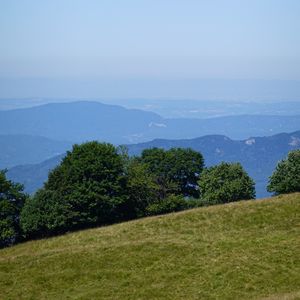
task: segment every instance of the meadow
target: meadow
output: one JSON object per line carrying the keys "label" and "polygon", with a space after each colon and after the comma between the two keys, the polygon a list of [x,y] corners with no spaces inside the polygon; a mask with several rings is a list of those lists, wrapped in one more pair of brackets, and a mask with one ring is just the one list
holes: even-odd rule
{"label": "meadow", "polygon": [[200,208],[160,216],[150,217],[99,228],[84,230],[46,239],[31,241],[0,250],[0,299],[191,299],[300,299],[300,192],[256,201],[252,200]]}

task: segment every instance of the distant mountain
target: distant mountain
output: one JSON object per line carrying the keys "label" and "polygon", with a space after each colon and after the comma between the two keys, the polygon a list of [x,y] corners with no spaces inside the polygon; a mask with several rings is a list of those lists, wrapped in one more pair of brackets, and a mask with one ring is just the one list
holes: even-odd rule
{"label": "distant mountain", "polygon": [[115,143],[128,143],[132,139],[141,135],[149,129],[149,124],[154,123],[160,123],[162,118],[154,113],[131,109],[126,109],[120,106],[101,104],[102,103],[82,101],[83,102],[63,103],[54,103],[28,108],[4,111],[0,111],[0,134],[22,134],[39,135],[58,140],[70,140],[76,142],[81,142],[89,140],[96,140],[107,141]]}
{"label": "distant mountain", "polygon": [[273,173],[278,161],[284,158],[289,151],[300,148],[300,130],[289,134],[283,133],[267,137],[254,137],[240,141],[232,140],[226,136],[216,135],[206,136],[194,139],[176,140],[168,140],[158,139],[150,142],[132,145],[128,145],[129,155],[139,155],[143,149],[157,147],[167,149],[174,147],[189,147],[202,153],[205,159],[206,166],[210,166],[218,164],[222,161],[231,162],[240,162],[256,183],[257,198],[267,196],[266,187],[269,176]]}
{"label": "distant mountain", "polygon": [[[260,100],[244,101],[238,97],[238,100],[206,100],[191,100],[187,99],[183,100],[145,99],[111,99],[107,100],[103,99],[98,99],[92,100],[110,105],[119,105],[129,109],[135,109],[157,113],[164,118],[208,118],[226,116],[243,115],[247,114],[254,115],[300,115],[300,101],[290,101],[286,100],[274,101],[269,100],[265,101]],[[80,101],[80,99],[75,100],[66,98],[21,98],[15,99],[12,98],[8,99],[0,99],[0,110],[7,110],[34,107],[35,106],[40,106],[49,103],[70,103],[76,101]]]}
{"label": "distant mountain", "polygon": [[176,139],[189,138],[194,138],[199,136],[215,134],[222,134],[234,139],[243,139],[249,136],[260,136],[271,135],[282,132],[290,132],[298,130],[300,125],[300,116],[244,115],[204,119],[165,119],[157,114],[140,110],[126,109],[120,106],[103,104],[96,102],[91,102],[83,101],[70,103],[50,104],[28,108],[4,111],[0,111],[0,134],[20,134],[44,136],[48,138],[58,140],[80,142],[91,140],[96,140],[110,142],[117,144],[146,142],[158,138]]}
{"label": "distant mountain", "polygon": [[0,135],[0,169],[6,168],[10,168],[17,165],[26,164],[32,164],[41,162],[56,155],[60,154],[65,152],[72,147],[72,143],[64,141],[57,141],[53,140],[43,137],[38,136],[22,135]]}
{"label": "distant mountain", "polygon": [[55,168],[61,161],[65,154],[62,154],[51,158],[38,164],[34,164],[22,165],[14,167],[8,170],[7,174],[7,178],[16,182],[22,183],[25,187],[25,191],[30,194],[34,193],[38,189],[43,186],[43,183],[47,180],[49,171]]}
{"label": "distant mountain", "polygon": [[[169,140],[157,139],[150,142],[128,145],[129,155],[139,155],[143,149],[157,147],[167,149],[174,147],[188,147],[201,152],[204,156],[206,166],[211,166],[220,163],[221,161],[234,162],[240,162],[250,175],[256,181],[257,198],[268,196],[266,189],[268,178],[272,173],[278,161],[284,158],[290,150],[300,149],[300,130],[289,134],[284,133],[268,137],[254,137],[239,141],[231,139],[222,135],[216,135],[206,136],[194,139],[174,140]],[[42,183],[47,179],[48,171],[60,163],[62,156],[56,156],[51,159],[37,165],[21,166],[13,168],[8,171],[8,177],[13,180],[19,182],[24,183],[28,192],[32,193],[38,188],[42,186]]]}
{"label": "distant mountain", "polygon": [[281,116],[247,115],[240,115],[238,116],[232,116],[204,119],[166,119],[159,124],[154,124],[150,128],[151,130],[150,135],[151,139],[157,138],[170,139],[179,139],[186,138],[190,139],[201,136],[218,134],[227,136],[233,139],[244,139],[250,136],[269,136],[283,132],[291,132],[299,130],[300,124],[300,116]]}

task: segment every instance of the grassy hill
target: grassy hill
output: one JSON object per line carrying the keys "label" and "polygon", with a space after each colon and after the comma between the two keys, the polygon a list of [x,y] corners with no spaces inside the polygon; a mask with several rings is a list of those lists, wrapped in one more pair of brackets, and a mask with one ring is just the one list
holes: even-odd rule
{"label": "grassy hill", "polygon": [[29,242],[5,249],[0,250],[0,299],[300,299],[300,194],[291,194],[270,199],[254,201],[248,201],[197,209],[164,216],[148,218],[101,228],[82,231],[50,239]]}

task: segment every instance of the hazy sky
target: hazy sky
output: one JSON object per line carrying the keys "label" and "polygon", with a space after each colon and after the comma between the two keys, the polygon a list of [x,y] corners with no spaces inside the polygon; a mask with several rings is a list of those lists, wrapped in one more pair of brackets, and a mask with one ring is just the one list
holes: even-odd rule
{"label": "hazy sky", "polygon": [[35,78],[94,80],[98,78],[117,80],[137,78],[171,80],[204,79],[267,79],[300,80],[300,0],[294,0],[181,0],[23,0],[2,0],[0,4],[0,79],[30,79]]}

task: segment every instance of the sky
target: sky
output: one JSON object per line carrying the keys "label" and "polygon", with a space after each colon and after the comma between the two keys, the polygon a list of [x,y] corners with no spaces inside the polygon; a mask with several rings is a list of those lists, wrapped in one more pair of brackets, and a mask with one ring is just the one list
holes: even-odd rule
{"label": "sky", "polygon": [[[149,88],[157,86],[152,82],[175,82],[183,85],[190,80],[245,80],[292,81],[299,87],[300,75],[300,0],[128,0],[1,0],[0,11],[0,97],[30,95],[56,96],[73,96],[77,94],[81,96],[122,96],[122,88],[118,95],[114,85],[126,87],[126,82],[131,82],[127,86],[127,90],[139,84],[147,86],[144,90],[139,86],[139,96],[150,97]],[[105,94],[95,88],[97,84],[105,89]],[[70,92],[77,81],[77,92]],[[130,93],[124,92],[124,96],[130,97]],[[57,94],[53,93],[53,89],[57,89]],[[88,90],[95,91],[89,94]],[[184,90],[180,95],[185,95]],[[87,88],[92,84],[93,88]]]}

